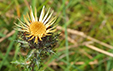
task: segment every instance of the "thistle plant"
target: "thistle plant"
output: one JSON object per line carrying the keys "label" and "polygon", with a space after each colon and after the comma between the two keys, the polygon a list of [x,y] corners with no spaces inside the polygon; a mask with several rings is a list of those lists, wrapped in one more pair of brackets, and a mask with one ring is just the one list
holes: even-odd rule
{"label": "thistle plant", "polygon": [[53,16],[53,11],[50,11],[50,7],[49,9],[46,14],[45,11],[45,6],[43,6],[39,19],[37,16],[37,12],[36,7],[34,13],[33,12],[32,8],[30,8],[30,16],[27,12],[27,15],[24,15],[24,21],[20,21],[22,20],[18,19],[19,20],[19,24],[15,23],[16,27],[15,29],[18,31],[19,31],[19,38],[18,42],[20,43],[21,47],[29,50],[29,52],[27,56],[25,58],[23,62],[22,61],[20,62],[16,60],[17,61],[12,61],[12,63],[15,63],[21,65],[27,69],[29,69],[33,71],[35,66],[37,66],[39,69],[41,66],[41,62],[43,62],[42,60],[47,58],[49,55],[48,56],[48,52],[49,54],[54,53],[54,48],[57,42],[58,33],[54,31],[56,31],[56,25],[54,24],[56,20],[56,16]]}

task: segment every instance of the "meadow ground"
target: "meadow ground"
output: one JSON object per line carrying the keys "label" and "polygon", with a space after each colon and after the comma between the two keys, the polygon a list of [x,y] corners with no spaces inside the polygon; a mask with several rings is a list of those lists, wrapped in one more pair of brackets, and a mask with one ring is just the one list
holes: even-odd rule
{"label": "meadow ground", "polygon": [[57,19],[56,23],[58,26],[56,31],[61,32],[59,37],[58,44],[55,46],[56,54],[50,55],[47,59],[45,63],[44,61],[42,68],[46,71],[113,71],[113,0],[0,0],[0,71],[23,71],[23,69],[20,65],[11,64],[11,61],[16,60],[18,60],[23,58],[27,55],[27,51],[23,51],[23,48],[20,48],[20,44],[16,41],[18,38],[18,34],[17,36],[18,31],[15,31],[14,28],[15,27],[14,22],[18,23],[19,22],[17,19],[18,17],[22,19],[23,21],[23,15],[29,12],[29,6],[33,6],[33,10],[36,6],[38,14],[38,16],[43,6],[45,6],[47,9],[51,7],[52,10],[54,10],[54,14],[57,15]]}

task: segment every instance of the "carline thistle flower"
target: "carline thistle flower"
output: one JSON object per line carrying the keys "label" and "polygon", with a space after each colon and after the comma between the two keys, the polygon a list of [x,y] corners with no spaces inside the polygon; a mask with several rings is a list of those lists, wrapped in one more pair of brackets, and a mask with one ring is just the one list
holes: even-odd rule
{"label": "carline thistle flower", "polygon": [[15,23],[16,26],[18,26],[17,30],[21,32],[24,32],[28,34],[28,35],[25,36],[29,38],[28,41],[32,40],[33,39],[34,39],[34,43],[36,43],[37,45],[38,41],[38,40],[42,41],[42,37],[44,37],[48,35],[52,35],[50,34],[56,31],[56,26],[53,26],[53,24],[54,24],[56,20],[56,15],[55,17],[51,16],[53,15],[53,10],[50,14],[50,7],[46,14],[45,13],[45,6],[43,6],[39,19],[37,17],[37,11],[35,7],[35,11],[34,15],[33,12],[31,8],[30,9],[30,17],[28,13],[27,13],[26,17],[24,14],[24,21],[26,22],[22,22],[19,18],[18,20],[20,21],[20,25],[19,25]]}
{"label": "carline thistle flower", "polygon": [[17,28],[14,28],[19,31],[19,40],[16,41],[18,42],[22,45],[20,45],[25,51],[28,50],[29,52],[25,58],[26,59],[22,62],[23,61],[15,61],[11,63],[19,64],[23,66],[24,66],[23,63],[24,65],[25,63],[25,68],[27,64],[27,68],[32,68],[33,71],[35,65],[36,67],[36,64],[39,68],[43,66],[39,63],[46,59],[49,55],[50,54],[54,54],[55,50],[56,49],[54,49],[58,40],[59,39],[57,39],[59,35],[58,32],[54,32],[56,31],[56,27],[54,23],[55,23],[56,19],[56,16],[53,16],[53,11],[50,11],[50,7],[49,9],[46,14],[45,12],[45,6],[43,6],[41,13],[39,18],[37,18],[37,12],[36,7],[34,13],[33,12],[32,8],[30,8],[30,15],[27,13],[26,17],[24,14],[24,21],[20,21],[22,20],[18,19],[19,20],[19,24],[16,24],[15,22],[15,24]]}

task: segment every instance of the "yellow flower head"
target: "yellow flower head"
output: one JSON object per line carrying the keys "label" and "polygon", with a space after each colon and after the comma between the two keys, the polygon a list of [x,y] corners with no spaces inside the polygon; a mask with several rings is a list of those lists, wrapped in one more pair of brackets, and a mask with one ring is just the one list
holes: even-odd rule
{"label": "yellow flower head", "polygon": [[15,23],[15,25],[19,27],[18,30],[18,31],[25,32],[29,35],[25,37],[29,37],[30,39],[28,40],[32,40],[34,38],[35,39],[34,42],[35,43],[37,44],[38,43],[38,39],[42,41],[42,39],[41,38],[47,35],[52,35],[50,34],[56,31],[55,26],[54,27],[52,26],[55,22],[56,21],[56,17],[52,17],[53,13],[53,10],[50,14],[50,9],[48,10],[46,14],[45,13],[45,8],[44,10],[45,6],[43,6],[39,19],[37,17],[37,12],[35,7],[35,13],[34,15],[32,9],[30,9],[30,17],[27,13],[27,16],[24,15],[24,21],[26,22],[22,22],[19,18],[18,20],[20,21],[20,25],[19,25]]}

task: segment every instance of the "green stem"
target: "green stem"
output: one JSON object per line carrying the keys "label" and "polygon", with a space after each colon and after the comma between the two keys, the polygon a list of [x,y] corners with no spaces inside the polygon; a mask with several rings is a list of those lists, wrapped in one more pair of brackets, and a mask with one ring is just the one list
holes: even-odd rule
{"label": "green stem", "polygon": [[[67,24],[65,24],[65,37],[66,43],[65,41],[66,49],[66,55],[67,63],[67,67],[66,71],[69,71],[68,67],[69,65],[69,54],[68,47],[68,43],[67,36],[68,38],[67,29]],[[66,9],[65,4],[66,0],[63,0],[63,6],[62,10],[63,8],[63,14],[65,18],[66,16]],[[67,20],[65,19],[64,19],[65,21]]]}

